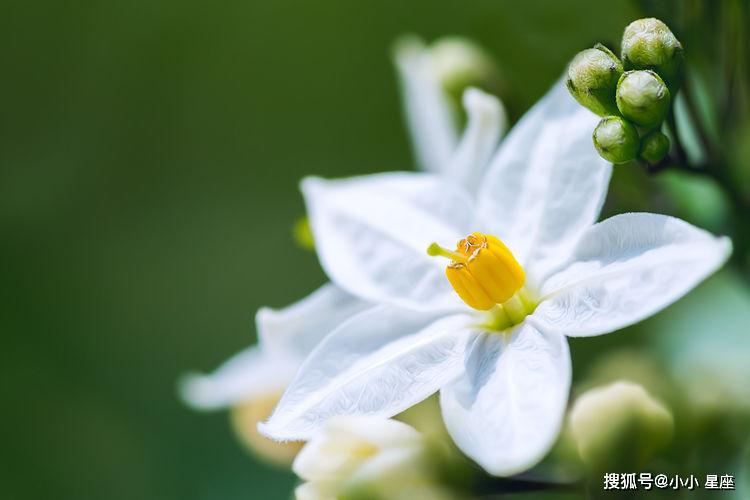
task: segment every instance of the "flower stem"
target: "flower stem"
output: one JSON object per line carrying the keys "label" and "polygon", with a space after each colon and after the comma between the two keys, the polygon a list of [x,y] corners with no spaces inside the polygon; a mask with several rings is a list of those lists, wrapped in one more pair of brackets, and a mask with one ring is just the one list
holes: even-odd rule
{"label": "flower stem", "polygon": [[[498,498],[503,498],[502,493],[515,492],[553,491],[564,492],[571,492],[582,493],[584,484],[576,482],[562,482],[544,479],[528,478],[520,476],[515,477],[505,478],[486,477],[480,484],[476,485],[475,493],[481,494],[485,493],[492,494],[496,494]],[[481,498],[494,498],[494,496],[483,497]]]}

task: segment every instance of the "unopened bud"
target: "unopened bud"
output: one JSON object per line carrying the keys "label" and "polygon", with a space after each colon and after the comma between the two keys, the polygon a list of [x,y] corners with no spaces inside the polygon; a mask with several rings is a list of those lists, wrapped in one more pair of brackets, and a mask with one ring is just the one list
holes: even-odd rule
{"label": "unopened bud", "polygon": [[641,139],[641,144],[640,157],[647,162],[651,164],[656,164],[662,160],[667,155],[670,146],[670,142],[667,136],[658,130],[654,130]]}
{"label": "unopened bud", "polygon": [[638,153],[639,147],[639,140],[637,131],[634,126],[624,119],[618,116],[610,116],[602,119],[593,132],[593,141],[595,146],[601,157],[615,164],[624,163],[634,159]]}
{"label": "unopened bud", "polygon": [[682,46],[670,29],[660,20],[653,18],[645,18],[633,22],[627,26],[624,32],[622,42],[622,60],[626,70],[635,69],[651,69],[658,73],[668,84],[673,91],[679,84],[684,55]]}
{"label": "unopened bud", "polygon": [[499,69],[492,57],[482,47],[470,40],[459,36],[448,36],[437,40],[431,45],[430,50],[438,78],[444,90],[455,102],[460,103],[465,90],[470,87],[481,88],[493,94],[501,93],[503,85]]}
{"label": "unopened bud", "polygon": [[615,95],[618,81],[623,72],[623,66],[619,59],[608,48],[598,43],[594,48],[584,50],[578,53],[568,66],[566,85],[571,94],[579,103],[598,115],[603,116],[617,114]]}
{"label": "unopened bud", "polygon": [[674,426],[672,414],[664,405],[650,395],[642,386],[626,381],[619,381],[611,384],[588,390],[579,397],[571,409],[569,417],[570,429],[582,460],[592,469],[624,468],[622,470],[636,470],[642,467],[664,446],[670,441]]}
{"label": "unopened bud", "polygon": [[616,96],[617,106],[622,115],[637,125],[648,128],[654,127],[662,123],[669,109],[670,93],[663,81],[657,74],[649,70],[626,71],[621,77],[618,83]]}

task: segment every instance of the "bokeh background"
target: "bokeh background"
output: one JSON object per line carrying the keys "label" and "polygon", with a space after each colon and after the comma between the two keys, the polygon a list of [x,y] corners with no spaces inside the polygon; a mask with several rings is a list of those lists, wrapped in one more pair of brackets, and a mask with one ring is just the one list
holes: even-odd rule
{"label": "bokeh background", "polygon": [[[306,174],[334,176],[413,168],[389,49],[396,36],[413,32],[429,39],[448,34],[468,35],[483,44],[496,58],[514,88],[512,106],[526,110],[552,83],[577,51],[598,41],[616,41],[626,24],[643,14],[634,2],[456,0],[354,1],[249,0],[216,2],[205,0],[3,0],[0,18],[0,208],[2,297],[0,301],[2,416],[0,496],[10,499],[287,499],[295,480],[292,475],[249,456],[233,438],[225,413],[198,414],[185,407],[177,398],[176,379],[187,370],[209,370],[254,340],[253,314],[260,305],[284,306],[325,281],[314,254],[293,244],[290,227],[305,212],[296,184]],[[677,213],[688,208],[661,199],[672,186],[637,172],[617,172],[620,181],[606,210],[644,209]],[[650,323],[631,332],[573,344],[577,376],[601,350],[646,336]],[[672,309],[653,321],[677,325],[683,317]]]}

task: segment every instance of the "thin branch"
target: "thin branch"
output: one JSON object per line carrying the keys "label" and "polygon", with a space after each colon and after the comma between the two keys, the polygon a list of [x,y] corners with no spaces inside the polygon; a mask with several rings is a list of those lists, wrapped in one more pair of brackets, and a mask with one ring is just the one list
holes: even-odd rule
{"label": "thin branch", "polygon": [[674,111],[674,107],[670,107],[667,117],[667,124],[672,134],[675,147],[676,162],[680,164],[687,164],[687,156],[678,131]]}

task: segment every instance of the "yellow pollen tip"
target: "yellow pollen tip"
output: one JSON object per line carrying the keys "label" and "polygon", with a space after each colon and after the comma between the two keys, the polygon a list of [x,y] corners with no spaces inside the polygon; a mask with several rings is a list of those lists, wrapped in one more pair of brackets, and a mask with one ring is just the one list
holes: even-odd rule
{"label": "yellow pollen tip", "polygon": [[428,246],[427,253],[432,256],[443,256],[453,260],[446,268],[446,276],[456,292],[467,305],[477,310],[490,310],[497,304],[502,304],[512,298],[517,291],[523,287],[525,280],[525,273],[509,249],[497,237],[476,232],[457,242],[455,251],[448,250],[435,243]]}

